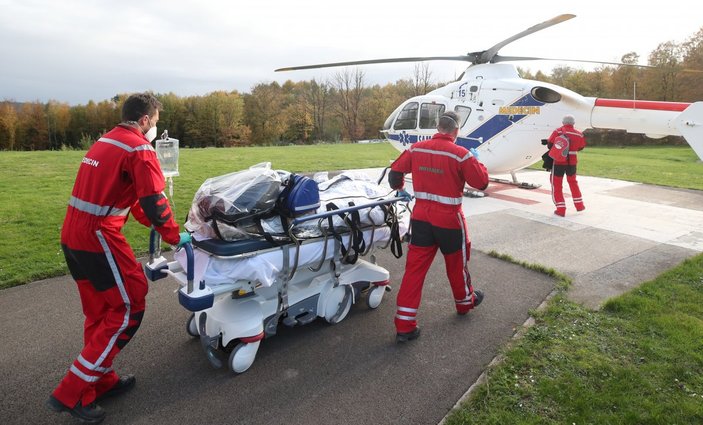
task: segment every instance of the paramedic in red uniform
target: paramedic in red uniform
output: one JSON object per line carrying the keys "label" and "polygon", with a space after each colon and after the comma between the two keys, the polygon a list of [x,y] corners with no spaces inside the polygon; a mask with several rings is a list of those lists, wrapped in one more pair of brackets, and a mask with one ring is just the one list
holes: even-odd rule
{"label": "paramedic in red uniform", "polygon": [[85,423],[99,423],[105,418],[105,412],[95,401],[126,392],[135,385],[134,375],[119,376],[112,368],[114,358],[135,334],[143,318],[148,287],[146,278],[140,265],[121,231],[130,213],[144,226],[153,226],[167,243],[180,246],[189,240],[189,233],[180,234],[167,199],[163,194],[165,183],[156,154],[150,143],[155,137],[161,103],[149,93],[131,95],[122,107],[122,122],[95,142],[82,160],[71,195],[61,233],[61,244],[69,270],[77,285],[85,317],[83,349],[47,401],[48,406],[56,412],[66,411]]}
{"label": "paramedic in red uniform", "polygon": [[564,157],[558,157],[554,161],[550,178],[552,186],[552,198],[556,208],[554,214],[564,217],[566,212],[566,205],[563,193],[563,177],[566,174],[574,204],[577,211],[583,211],[585,208],[576,175],[577,167],[577,153],[583,149],[586,145],[585,139],[582,133],[574,128],[575,120],[572,115],[565,115],[562,121],[563,126],[554,130],[548,140],[548,146],[551,150],[558,136],[565,135],[569,140],[568,154]]}
{"label": "paramedic in red uniform", "polygon": [[396,341],[401,342],[415,339],[420,335],[416,317],[421,299],[421,295],[425,277],[438,249],[442,252],[445,260],[446,272],[451,288],[457,313],[463,316],[481,303],[484,294],[473,289],[468,268],[471,245],[462,208],[463,190],[466,183],[479,190],[484,190],[488,185],[488,176],[485,166],[477,160],[477,154],[454,143],[458,135],[460,118],[457,113],[449,111],[440,116],[436,133],[431,139],[415,143],[392,164],[389,179],[390,187],[398,190],[399,195],[410,197],[403,189],[405,173],[412,173],[412,181],[416,202],[411,215],[411,236],[404,275],[397,298],[397,312],[394,320],[397,332]]}

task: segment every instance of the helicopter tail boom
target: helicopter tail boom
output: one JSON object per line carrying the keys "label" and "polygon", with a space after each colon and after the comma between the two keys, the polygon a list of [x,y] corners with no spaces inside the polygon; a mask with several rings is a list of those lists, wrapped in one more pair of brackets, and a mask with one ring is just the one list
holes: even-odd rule
{"label": "helicopter tail boom", "polygon": [[670,135],[677,136],[683,136],[702,161],[703,159],[703,102],[689,103],[608,99],[595,99],[591,115],[591,127],[601,129],[618,129],[633,133],[644,134],[652,138],[659,138]]}

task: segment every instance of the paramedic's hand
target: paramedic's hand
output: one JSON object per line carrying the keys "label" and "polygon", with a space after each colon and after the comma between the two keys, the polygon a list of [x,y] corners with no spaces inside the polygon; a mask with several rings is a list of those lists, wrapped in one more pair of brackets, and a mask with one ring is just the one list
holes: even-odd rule
{"label": "paramedic's hand", "polygon": [[184,245],[191,242],[192,238],[191,239],[191,234],[187,232],[181,232],[180,235],[180,239],[177,245],[177,248],[181,248]]}
{"label": "paramedic's hand", "polygon": [[396,197],[398,197],[402,198],[402,200],[406,202],[410,202],[412,199],[412,195],[411,195],[406,191],[403,189],[401,189],[396,192]]}
{"label": "paramedic's hand", "polygon": [[470,148],[469,150],[472,155],[478,160],[479,158],[479,154],[476,150],[475,148]]}

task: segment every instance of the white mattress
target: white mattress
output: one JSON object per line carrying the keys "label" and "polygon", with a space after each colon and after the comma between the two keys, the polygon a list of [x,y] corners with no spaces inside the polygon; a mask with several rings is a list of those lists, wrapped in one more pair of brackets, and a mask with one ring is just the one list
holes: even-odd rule
{"label": "white mattress", "polygon": [[[232,258],[219,258],[207,252],[197,248],[193,249],[195,262],[194,271],[194,280],[196,284],[204,280],[205,284],[211,287],[240,280],[246,280],[259,283],[267,287],[273,285],[283,268],[283,248],[280,247],[237,256]],[[324,246],[324,239],[320,237],[311,240],[307,240],[301,245],[298,263],[298,268],[317,265],[320,261]],[[376,247],[385,245],[390,237],[390,230],[386,225],[375,228],[373,242]],[[401,239],[407,232],[409,225],[409,214],[402,214],[399,218],[399,227]],[[331,259],[334,254],[335,242],[331,235],[327,241],[326,259]],[[186,255],[184,249],[177,252],[174,257],[185,270],[186,266]],[[293,267],[295,259],[295,245],[290,243],[289,267]],[[368,247],[371,237],[371,228],[364,230],[364,238]],[[344,245],[347,246],[349,239],[349,233],[342,236]]]}

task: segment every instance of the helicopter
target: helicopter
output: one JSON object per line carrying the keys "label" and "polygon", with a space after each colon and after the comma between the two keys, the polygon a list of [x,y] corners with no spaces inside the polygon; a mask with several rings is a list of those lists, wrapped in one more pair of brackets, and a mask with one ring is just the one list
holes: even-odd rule
{"label": "helicopter", "polygon": [[521,78],[516,66],[510,62],[530,60],[546,60],[593,63],[643,67],[647,66],[598,61],[497,55],[499,50],[513,41],[573,18],[574,14],[563,14],[533,26],[502,41],[484,51],[470,52],[465,55],[394,58],[354,61],[278,68],[276,72],[319,68],[401,62],[420,62],[434,60],[464,61],[471,63],[458,80],[425,94],[407,99],[388,116],[381,131],[395,148],[402,151],[419,141],[429,139],[435,134],[439,117],[446,111],[456,111],[462,119],[456,143],[468,149],[474,148],[490,175],[511,174],[512,181],[493,179],[531,189],[537,186],[519,182],[515,173],[541,160],[545,150],[542,142],[560,125],[565,114],[574,116],[576,129],[614,129],[646,135],[651,138],[660,138],[670,135],[683,137],[703,161],[703,100],[692,103],[585,97],[573,91],[553,84]]}

